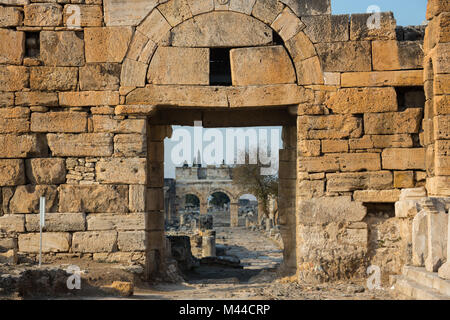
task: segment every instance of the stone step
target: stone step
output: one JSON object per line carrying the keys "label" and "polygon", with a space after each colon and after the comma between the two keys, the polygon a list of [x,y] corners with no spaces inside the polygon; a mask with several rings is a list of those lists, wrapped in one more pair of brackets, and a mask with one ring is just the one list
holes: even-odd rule
{"label": "stone step", "polygon": [[394,290],[402,296],[406,296],[413,299],[420,300],[450,300],[450,296],[443,295],[436,290],[425,286],[418,283],[404,276],[395,276],[396,280],[394,286]]}
{"label": "stone step", "polygon": [[450,281],[442,279],[435,273],[429,272],[424,269],[426,268],[420,267],[408,266],[404,266],[402,271],[404,276],[415,281],[416,282],[426,287],[434,289],[440,293],[449,297],[450,297]]}

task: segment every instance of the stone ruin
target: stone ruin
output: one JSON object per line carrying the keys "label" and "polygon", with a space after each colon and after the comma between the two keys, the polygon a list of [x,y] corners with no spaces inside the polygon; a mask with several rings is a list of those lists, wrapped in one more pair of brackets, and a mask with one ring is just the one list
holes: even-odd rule
{"label": "stone ruin", "polygon": [[[373,14],[332,15],[330,0],[94,0],[58,1],[0,0],[0,183],[1,189],[0,246],[18,253],[19,258],[35,259],[38,248],[39,196],[46,196],[48,217],[44,238],[44,256],[60,257],[77,256],[98,261],[130,261],[144,265],[149,278],[165,268],[164,201],[164,138],[171,135],[170,125],[192,125],[199,119],[207,127],[282,126],[284,147],[280,152],[279,222],[284,245],[284,270],[297,274],[301,281],[324,281],[364,275],[367,265],[378,264],[384,272],[397,273],[414,258],[418,247],[417,230],[427,230],[427,256],[421,261],[433,272],[448,256],[442,245],[436,250],[436,242],[446,239],[448,214],[433,207],[433,201],[424,200],[425,214],[415,213],[414,205],[393,205],[400,199],[404,189],[421,188],[421,197],[446,198],[450,197],[450,87],[449,38],[450,4],[448,0],[428,0],[426,34],[421,27],[398,28],[392,13],[380,13],[380,27],[369,28],[367,22]],[[441,275],[448,278],[448,264],[444,264]],[[426,229],[417,219],[428,220]]]}

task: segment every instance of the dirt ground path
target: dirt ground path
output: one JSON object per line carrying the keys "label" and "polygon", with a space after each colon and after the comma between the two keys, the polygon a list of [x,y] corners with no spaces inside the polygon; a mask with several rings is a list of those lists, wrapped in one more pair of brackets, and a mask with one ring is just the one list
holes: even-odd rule
{"label": "dirt ground path", "polygon": [[188,276],[187,281],[181,284],[161,284],[146,288],[136,288],[133,299],[190,299],[199,300],[246,299],[250,300],[255,299],[294,299],[298,300],[337,299],[393,299],[388,288],[382,290],[370,291],[365,288],[363,280],[358,281],[316,285],[308,285],[285,282],[277,275],[276,268],[282,263],[282,251],[276,243],[258,231],[253,231],[243,228],[217,228],[217,243],[227,247],[226,255],[233,255],[239,258],[244,268],[240,269],[209,266],[201,266]]}

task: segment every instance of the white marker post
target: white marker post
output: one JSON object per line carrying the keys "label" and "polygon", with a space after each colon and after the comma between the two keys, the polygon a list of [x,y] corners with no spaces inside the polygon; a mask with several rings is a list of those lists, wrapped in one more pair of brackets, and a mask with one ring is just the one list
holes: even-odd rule
{"label": "white marker post", "polygon": [[40,224],[39,222],[40,228],[40,240],[39,259],[39,267],[41,267],[42,261],[42,232],[43,228],[45,225],[45,197],[40,197]]}

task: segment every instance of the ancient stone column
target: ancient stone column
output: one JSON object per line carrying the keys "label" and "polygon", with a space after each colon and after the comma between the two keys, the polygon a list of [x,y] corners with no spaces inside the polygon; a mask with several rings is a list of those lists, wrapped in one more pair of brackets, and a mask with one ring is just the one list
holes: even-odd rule
{"label": "ancient stone column", "polygon": [[238,203],[230,203],[230,226],[233,227],[238,227],[239,223],[238,210],[239,206]]}
{"label": "ancient stone column", "polygon": [[437,272],[438,270],[444,262],[447,249],[447,237],[448,217],[445,212],[439,212],[435,207],[431,198],[427,198],[422,202],[422,206],[427,213],[428,243],[428,254],[425,263],[426,270],[430,272]]}
{"label": "ancient stone column", "polygon": [[205,202],[200,202],[200,214],[207,214],[207,210],[208,204]]}
{"label": "ancient stone column", "polygon": [[[445,279],[450,280],[450,219],[448,219],[447,234],[447,261],[444,265],[439,268],[438,273],[439,277]],[[447,219],[450,214],[450,210],[447,215]]]}
{"label": "ancient stone column", "polygon": [[215,257],[216,255],[216,248],[215,244],[216,240],[216,232],[213,230],[207,230],[203,232],[202,241],[202,257]]}

